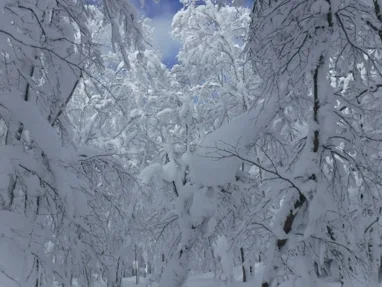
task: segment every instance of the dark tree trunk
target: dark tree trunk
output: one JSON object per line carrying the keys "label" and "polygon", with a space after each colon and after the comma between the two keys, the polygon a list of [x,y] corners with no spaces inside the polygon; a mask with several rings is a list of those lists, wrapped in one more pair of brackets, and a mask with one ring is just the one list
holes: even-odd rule
{"label": "dark tree trunk", "polygon": [[139,282],[139,267],[137,253],[137,245],[135,245],[135,261],[136,267],[135,265],[136,279],[136,286]]}
{"label": "dark tree trunk", "polygon": [[246,271],[244,263],[245,263],[244,250],[242,246],[240,249],[241,256],[242,266],[243,280],[242,278],[243,282],[247,282]]}

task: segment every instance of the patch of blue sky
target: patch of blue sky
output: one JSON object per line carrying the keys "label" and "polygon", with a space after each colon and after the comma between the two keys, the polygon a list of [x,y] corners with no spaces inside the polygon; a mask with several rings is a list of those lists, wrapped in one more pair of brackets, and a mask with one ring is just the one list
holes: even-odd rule
{"label": "patch of blue sky", "polygon": [[[171,24],[173,17],[184,5],[178,0],[161,0],[157,1],[151,0],[144,0],[144,6],[141,5],[141,0],[131,0],[141,14],[146,17],[151,18],[154,29],[154,36],[153,43],[161,52],[163,63],[170,68],[177,63],[177,56],[178,52],[181,47],[181,42],[171,36]],[[85,0],[88,4],[95,5],[101,5],[102,0]],[[253,0],[244,0],[243,6],[251,7]],[[198,0],[197,3],[203,4],[204,0]]]}
{"label": "patch of blue sky", "polygon": [[[139,0],[132,0],[134,4],[138,7],[141,14],[147,17],[151,18],[154,29],[154,36],[153,43],[160,51],[162,55],[162,60],[164,64],[170,68],[177,63],[177,56],[178,52],[181,47],[181,42],[171,36],[171,24],[173,17],[184,5],[178,0],[161,0],[157,1],[149,0],[145,0],[142,7]],[[251,7],[254,0],[244,0],[242,4],[246,7]],[[205,1],[199,0],[197,1],[201,4]]]}
{"label": "patch of blue sky", "polygon": [[181,42],[171,36],[171,24],[173,17],[184,5],[178,0],[160,0],[159,2],[151,0],[145,0],[143,7],[140,3],[140,0],[132,0],[136,7],[139,7],[139,11],[142,15],[151,19],[151,22],[154,28],[154,36],[153,43],[157,49],[158,48],[161,53],[163,63],[170,68],[177,63],[177,55],[179,50],[181,46]]}

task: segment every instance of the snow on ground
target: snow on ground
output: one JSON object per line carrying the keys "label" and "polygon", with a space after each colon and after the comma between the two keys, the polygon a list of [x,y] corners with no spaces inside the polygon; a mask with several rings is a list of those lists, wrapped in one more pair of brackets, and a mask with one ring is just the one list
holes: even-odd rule
{"label": "snow on ground", "polygon": [[[186,283],[183,287],[261,287],[262,275],[262,268],[259,268],[260,266],[255,267],[255,271],[254,278],[251,282],[244,283],[239,281],[243,280],[242,279],[241,266],[234,268],[234,276],[235,282],[231,284],[213,278],[214,276],[212,272],[190,276]],[[131,277],[129,278],[124,278],[122,282],[122,287],[148,287],[146,278],[140,278],[140,283],[136,285],[135,282],[135,277]],[[297,279],[291,280],[281,283],[278,287],[308,287],[302,279],[298,278]],[[314,287],[340,287],[339,283],[319,281]],[[366,287],[363,285],[355,284],[355,282],[344,285],[344,287]],[[106,283],[102,282],[94,283],[94,287],[106,287]],[[82,287],[78,283],[74,282],[73,287]],[[151,287],[157,287],[154,283]],[[60,287],[57,285],[53,287]]]}
{"label": "snow on ground", "polygon": [[[146,279],[141,277],[140,279],[140,283],[136,285],[135,282],[136,278],[134,277],[131,277],[127,278],[123,278],[122,281],[122,287],[145,287],[147,286]],[[95,282],[93,287],[106,287],[106,283],[101,280],[101,282]],[[73,282],[73,287],[82,287],[75,279]],[[52,287],[61,287],[60,285],[56,284]]]}

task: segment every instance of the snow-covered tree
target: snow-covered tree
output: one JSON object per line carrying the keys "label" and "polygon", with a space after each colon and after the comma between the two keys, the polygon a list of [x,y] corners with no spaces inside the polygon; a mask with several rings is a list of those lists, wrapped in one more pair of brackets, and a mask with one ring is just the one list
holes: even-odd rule
{"label": "snow-covered tree", "polygon": [[245,8],[226,5],[220,6],[210,1],[206,1],[203,5],[190,4],[176,14],[173,20],[173,36],[180,39],[183,45],[178,55],[179,64],[174,68],[180,81],[191,90],[198,102],[197,108],[198,116],[202,118],[200,131],[209,132],[219,127],[234,117],[248,110],[253,103],[256,96],[258,81],[248,59],[244,57],[243,51],[246,41],[250,19],[249,10]]}
{"label": "snow-covered tree", "polygon": [[[184,42],[178,57],[180,63],[171,70],[177,82],[173,89],[179,88],[180,93],[176,96],[179,100],[179,119],[174,129],[168,127],[165,137],[167,143],[166,148],[168,158],[164,167],[156,166],[165,179],[171,170],[176,198],[174,198],[175,208],[174,213],[177,217],[177,224],[179,228],[179,236],[175,243],[176,249],[170,252],[170,258],[161,279],[162,286],[180,286],[184,283],[189,268],[197,269],[202,271],[201,266],[213,266],[214,256],[213,242],[216,238],[213,232],[217,220],[223,221],[228,209],[222,210],[218,215],[217,210],[228,206],[224,204],[225,197],[220,195],[226,192],[226,188],[215,186],[205,186],[203,179],[193,175],[195,171],[190,161],[193,155],[205,134],[214,130],[238,115],[245,112],[256,99],[257,78],[254,73],[248,60],[242,57],[246,36],[249,24],[249,10],[242,8],[237,8],[230,6],[221,6],[208,1],[200,5],[189,3],[173,17],[173,35]],[[205,255],[199,257],[198,252]]]}
{"label": "snow-covered tree", "polygon": [[[0,265],[2,284],[9,286],[39,286],[57,281],[65,286],[71,285],[75,256],[86,251],[82,235],[92,228],[86,220],[89,210],[88,201],[93,199],[94,178],[89,177],[83,162],[94,154],[79,152],[71,140],[73,136],[71,122],[66,116],[66,109],[81,81],[87,77],[94,78],[87,68],[92,65],[102,68],[100,53],[87,23],[94,15],[94,9],[85,5],[80,1],[63,0],[55,1],[20,1],[0,1],[0,47],[1,53],[0,74],[0,108],[1,130],[5,132],[1,140],[1,158],[2,162],[0,196],[1,228],[1,246],[2,260]],[[126,54],[127,47],[137,46],[140,50],[141,35],[133,7],[125,1],[104,0],[103,4],[105,23],[111,23],[112,31],[112,42],[119,46],[122,55]],[[93,164],[93,171],[98,171]],[[92,254],[88,253],[81,260]],[[91,272],[85,274],[91,277]],[[128,66],[127,58],[124,63]]]}
{"label": "snow-covered tree", "polygon": [[[283,281],[282,274],[288,274],[288,268],[304,285],[316,284],[321,277],[330,276],[344,284],[354,276],[368,284],[377,281],[380,256],[371,256],[364,246],[375,246],[376,242],[370,243],[370,225],[379,215],[380,164],[372,158],[379,157],[380,147],[375,112],[379,105],[375,98],[377,94],[380,70],[380,51],[381,39],[377,27],[380,23],[379,2],[318,0],[314,1],[285,1],[282,6],[278,1],[256,1],[253,9],[249,49],[250,57],[263,81],[265,99],[271,106],[274,119],[267,129],[267,135],[254,143],[262,147],[261,157],[265,158],[258,167],[271,177],[269,188],[272,192],[273,200],[280,201],[272,226],[273,240],[268,246],[265,270],[262,287]],[[378,238],[378,227],[371,232]]]}
{"label": "snow-covered tree", "polygon": [[234,285],[234,267],[240,265],[244,281],[253,279],[258,286],[320,286],[329,281],[339,286],[348,286],[355,280],[366,286],[374,286],[382,282],[381,197],[381,81],[382,17],[380,0],[256,0],[251,10],[241,7],[240,1],[181,1],[185,5],[173,18],[171,34],[182,42],[177,64],[170,70],[160,61],[160,54],[151,41],[154,31],[148,19],[140,19],[131,2],[124,0],[103,0],[96,7],[76,0],[0,0],[0,255],[0,283],[9,286],[73,286],[74,278],[83,286],[93,287],[95,280],[105,281],[107,287],[121,287],[124,274],[129,269],[139,276],[138,265],[148,263],[156,269],[149,281],[163,287],[181,287],[186,281],[189,272],[214,272],[215,279]]}

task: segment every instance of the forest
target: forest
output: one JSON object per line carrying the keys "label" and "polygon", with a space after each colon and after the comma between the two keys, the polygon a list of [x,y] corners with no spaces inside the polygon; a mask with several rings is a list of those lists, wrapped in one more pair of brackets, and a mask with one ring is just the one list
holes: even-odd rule
{"label": "forest", "polygon": [[249,9],[239,0],[180,0],[183,7],[172,17],[171,36],[182,44],[172,67],[163,64],[161,52],[153,41],[156,31],[151,19],[137,11],[147,3],[130,0],[0,0],[0,287],[382,287],[382,106],[382,30],[382,0],[254,0]]}

